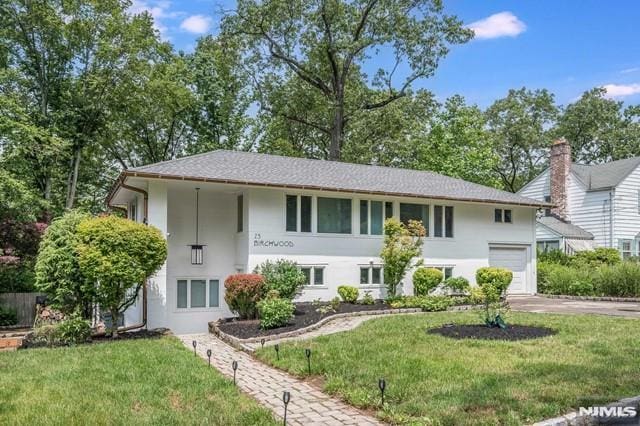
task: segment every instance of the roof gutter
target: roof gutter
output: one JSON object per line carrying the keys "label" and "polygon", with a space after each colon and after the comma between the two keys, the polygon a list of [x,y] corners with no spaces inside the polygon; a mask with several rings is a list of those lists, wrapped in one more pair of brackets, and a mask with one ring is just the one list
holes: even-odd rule
{"label": "roof gutter", "polygon": [[373,195],[380,195],[401,197],[438,199],[456,201],[461,201],[501,205],[512,205],[525,207],[540,208],[553,207],[554,205],[550,203],[541,202],[537,203],[526,203],[499,201],[486,199],[475,199],[460,197],[430,196],[425,196],[408,193],[358,190],[343,188],[332,188],[313,185],[301,185],[281,184],[259,183],[239,180],[207,178],[188,176],[163,174],[123,170],[120,175],[108,197],[108,203],[115,194],[120,186],[124,186],[123,182],[128,177],[133,177],[153,179],[216,183],[240,185],[275,188],[285,188],[350,193]]}

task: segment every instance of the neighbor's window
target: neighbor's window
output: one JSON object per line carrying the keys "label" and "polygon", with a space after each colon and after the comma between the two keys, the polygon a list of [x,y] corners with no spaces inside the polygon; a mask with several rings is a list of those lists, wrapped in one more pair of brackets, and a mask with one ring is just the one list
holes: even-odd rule
{"label": "neighbor's window", "polygon": [[404,203],[400,203],[400,220],[404,225],[408,224],[409,220],[414,220],[421,221],[424,227],[426,232],[426,236],[430,236],[429,229],[429,205],[417,204]]}
{"label": "neighbor's window", "polygon": [[382,266],[361,266],[360,269],[360,285],[376,285],[383,284]]}
{"label": "neighbor's window", "polygon": [[317,232],[322,233],[351,234],[351,210],[352,204],[351,199],[317,197]]}
{"label": "neighbor's window", "polygon": [[545,253],[554,250],[559,250],[560,246],[559,240],[550,240],[548,241],[538,241],[537,244],[537,250]]}
{"label": "neighbor's window", "polygon": [[632,240],[622,240],[621,246],[621,250],[623,259],[626,259],[632,256]]}
{"label": "neighbor's window", "polygon": [[324,266],[303,266],[299,269],[304,273],[306,279],[305,284],[306,286],[317,285],[319,286],[324,285]]}
{"label": "neighbor's window", "polygon": [[360,234],[382,235],[383,227],[383,202],[379,201],[374,201],[360,200]]}
{"label": "neighbor's window", "polygon": [[243,215],[244,211],[243,206],[243,195],[238,195],[237,198],[237,232],[243,232]]}
{"label": "neighbor's window", "polygon": [[495,209],[494,212],[494,221],[497,223],[512,223],[512,210],[508,209]]}
{"label": "neighbor's window", "polygon": [[286,231],[291,232],[311,232],[311,223],[312,197],[310,196],[286,195]]}
{"label": "neighbor's window", "polygon": [[440,237],[453,238],[453,207],[449,206],[440,206],[436,205],[434,208],[434,237]]}
{"label": "neighbor's window", "polygon": [[[544,213],[545,216],[547,217],[551,216],[551,208],[545,208]],[[551,201],[551,197],[548,195],[544,197],[544,201],[547,203],[550,203]],[[640,204],[640,200],[639,198],[639,202]],[[640,205],[639,208],[640,210]]]}
{"label": "neighbor's window", "polygon": [[220,282],[217,278],[208,280],[208,286],[206,279],[181,279],[177,281],[177,309],[196,308],[219,307],[219,292]]}

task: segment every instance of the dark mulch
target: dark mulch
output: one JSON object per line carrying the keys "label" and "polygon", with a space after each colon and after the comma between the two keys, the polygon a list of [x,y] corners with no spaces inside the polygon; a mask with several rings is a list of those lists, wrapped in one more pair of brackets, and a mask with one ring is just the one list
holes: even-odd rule
{"label": "dark mulch", "polygon": [[529,326],[521,325],[509,325],[504,329],[497,327],[488,327],[484,325],[463,325],[447,324],[437,328],[428,329],[427,332],[431,334],[437,334],[456,339],[473,339],[496,340],[506,340],[511,341],[532,339],[539,338],[555,334],[556,330],[544,327]]}
{"label": "dark mulch", "polygon": [[327,317],[338,314],[355,312],[379,310],[392,309],[389,305],[381,301],[377,301],[374,305],[368,305],[341,303],[335,312],[321,313],[316,310],[320,307],[328,305],[328,303],[323,303],[319,305],[313,305],[311,302],[297,303],[293,318],[286,326],[268,330],[264,330],[260,328],[259,320],[242,320],[232,319],[219,323],[219,329],[225,333],[242,339],[262,336],[266,336],[288,332],[309,326]]}

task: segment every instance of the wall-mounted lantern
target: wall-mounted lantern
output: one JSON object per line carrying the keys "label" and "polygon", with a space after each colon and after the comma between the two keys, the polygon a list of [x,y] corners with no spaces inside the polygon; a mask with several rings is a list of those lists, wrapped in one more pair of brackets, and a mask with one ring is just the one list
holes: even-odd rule
{"label": "wall-mounted lantern", "polygon": [[191,251],[191,265],[199,265],[203,264],[203,253],[204,245],[200,244],[199,241],[199,192],[200,188],[195,188],[196,192],[196,202],[195,225],[196,223],[195,232],[195,243],[190,245]]}

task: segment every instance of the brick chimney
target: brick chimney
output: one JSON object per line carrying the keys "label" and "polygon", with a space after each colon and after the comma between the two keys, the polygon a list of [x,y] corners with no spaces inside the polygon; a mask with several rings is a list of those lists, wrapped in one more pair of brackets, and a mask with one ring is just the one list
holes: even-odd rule
{"label": "brick chimney", "polygon": [[552,214],[566,221],[568,212],[567,199],[567,193],[568,179],[571,167],[571,149],[569,144],[563,137],[554,141],[551,147],[550,158],[550,202],[556,206],[550,210]]}

